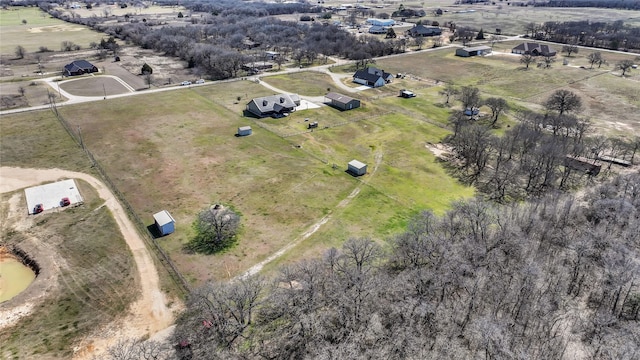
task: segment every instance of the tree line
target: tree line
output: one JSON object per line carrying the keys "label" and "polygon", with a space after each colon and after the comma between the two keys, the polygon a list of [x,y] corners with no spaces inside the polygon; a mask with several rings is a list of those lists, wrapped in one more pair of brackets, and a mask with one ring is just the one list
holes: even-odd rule
{"label": "tree line", "polygon": [[178,320],[173,339],[179,359],[368,359],[372,358],[405,359],[533,358],[556,359],[579,353],[593,359],[634,359],[640,357],[640,289],[639,285],[640,229],[640,174],[617,177],[580,195],[547,196],[530,202],[500,206],[477,199],[455,203],[450,211],[439,217],[430,212],[419,213],[409,224],[406,231],[381,244],[368,238],[350,239],[339,249],[330,249],[322,257],[284,266],[274,279],[251,278],[225,283],[211,282],[196,290],[187,301],[186,310]]}
{"label": "tree line", "polygon": [[[495,201],[508,202],[559,190],[567,190],[590,181],[605,166],[604,170],[610,170],[611,162],[602,164],[601,159],[604,155],[632,163],[640,144],[640,138],[623,139],[600,136],[587,137],[591,122],[576,115],[583,105],[580,97],[568,90],[557,90],[544,103],[547,112],[541,113],[528,110],[517,111],[514,116],[518,121],[501,136],[493,135],[493,129],[500,113],[507,109],[507,102],[498,98],[480,99],[479,90],[473,86],[441,91],[444,96],[457,96],[466,111],[456,111],[449,118],[454,132],[443,141],[450,145],[454,154],[448,164],[462,181],[473,184]],[[490,121],[479,121],[476,110],[482,105],[488,106],[492,112]]]}
{"label": "tree line", "polygon": [[529,4],[534,6],[543,7],[582,7],[605,8],[609,8],[633,10],[640,10],[640,2],[633,0],[550,0],[546,1],[530,1]]}
{"label": "tree line", "polygon": [[628,26],[625,26],[623,21],[619,20],[611,22],[597,22],[586,20],[578,21],[559,22],[549,21],[542,24],[529,23],[524,27],[528,34],[533,38],[561,43],[611,49],[640,50],[640,28]]}
{"label": "tree line", "polygon": [[[310,24],[279,20],[275,18],[238,12],[239,2],[229,1],[212,4],[204,3],[194,7],[208,12],[186,26],[175,26],[155,24],[151,21],[124,21],[113,24],[99,17],[85,18],[73,17],[64,12],[48,9],[50,14],[66,21],[85,24],[121,40],[149,49],[153,49],[184,60],[197,74],[214,79],[224,79],[239,76],[244,64],[266,60],[265,49],[282,53],[281,62],[288,58],[295,60],[296,64],[312,63],[321,56],[338,56],[355,60],[369,59],[405,51],[407,44],[405,39],[384,41],[372,36],[358,37],[332,24],[314,22]],[[276,4],[279,8],[288,6],[294,11],[299,8],[298,4]],[[211,9],[234,4],[226,11],[217,12]],[[188,6],[196,6],[197,2]]]}

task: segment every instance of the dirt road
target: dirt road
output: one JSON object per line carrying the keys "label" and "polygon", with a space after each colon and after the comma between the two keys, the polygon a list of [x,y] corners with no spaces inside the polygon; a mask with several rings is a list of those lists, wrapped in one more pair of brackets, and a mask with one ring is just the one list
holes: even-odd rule
{"label": "dirt road", "polygon": [[45,182],[49,182],[67,178],[82,179],[94,187],[112,213],[124,238],[132,253],[138,270],[142,293],[141,298],[131,306],[130,313],[122,320],[110,325],[105,329],[100,329],[94,334],[89,334],[76,349],[74,359],[89,359],[94,356],[98,357],[108,347],[122,338],[138,338],[148,335],[152,336],[156,333],[170,326],[174,320],[172,312],[167,306],[164,295],[161,291],[157,270],[149,252],[141,236],[127,216],[125,211],[112,193],[101,181],[87,174],[57,169],[32,169],[8,167],[0,167],[0,193],[13,191]]}

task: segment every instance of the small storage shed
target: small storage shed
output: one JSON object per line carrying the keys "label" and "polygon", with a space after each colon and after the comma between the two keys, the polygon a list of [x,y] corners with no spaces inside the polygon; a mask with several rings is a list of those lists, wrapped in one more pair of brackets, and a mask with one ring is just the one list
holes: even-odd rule
{"label": "small storage shed", "polygon": [[399,96],[405,98],[411,98],[416,96],[414,92],[405,89],[401,89],[403,90],[400,90]]}
{"label": "small storage shed", "polygon": [[361,176],[366,174],[367,170],[367,165],[359,161],[354,159],[348,163],[348,167],[347,171],[353,175],[356,176]]}
{"label": "small storage shed", "polygon": [[252,128],[249,126],[245,126],[241,127],[238,127],[237,135],[240,136],[247,136],[252,134]]}
{"label": "small storage shed", "polygon": [[466,57],[479,56],[483,56],[492,52],[492,51],[491,47],[487,46],[477,46],[475,47],[468,47],[460,48],[456,49],[456,54],[457,56]]}
{"label": "small storage shed", "polygon": [[167,235],[173,233],[175,230],[175,221],[169,212],[165,210],[163,210],[153,215],[154,220],[159,232],[161,236]]}
{"label": "small storage shed", "polygon": [[333,92],[328,92],[325,96],[329,101],[330,105],[341,110],[349,110],[357,108],[361,106],[360,100],[352,98],[348,96],[341,94]]}

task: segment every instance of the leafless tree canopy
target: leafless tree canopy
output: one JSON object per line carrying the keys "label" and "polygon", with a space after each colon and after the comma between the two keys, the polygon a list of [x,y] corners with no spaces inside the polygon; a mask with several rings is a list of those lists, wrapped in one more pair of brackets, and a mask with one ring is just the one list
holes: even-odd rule
{"label": "leafless tree canopy", "polygon": [[351,239],[340,249],[331,249],[323,257],[285,266],[273,281],[252,279],[223,284],[209,284],[193,295],[176,329],[174,343],[179,344],[183,358],[232,359],[497,359],[501,358],[554,359],[573,356],[576,350],[588,358],[607,359],[634,359],[640,357],[640,265],[640,174],[616,177],[609,183],[592,189],[582,196],[549,196],[528,203],[500,206],[477,199],[456,203],[450,211],[440,217],[424,211],[410,222],[406,231],[388,240],[387,252],[371,239]]}

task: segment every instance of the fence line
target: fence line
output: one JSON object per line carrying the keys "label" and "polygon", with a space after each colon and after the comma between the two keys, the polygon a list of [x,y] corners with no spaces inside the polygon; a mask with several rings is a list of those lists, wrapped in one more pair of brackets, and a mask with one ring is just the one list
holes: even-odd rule
{"label": "fence line", "polygon": [[180,288],[183,294],[188,294],[192,291],[190,285],[180,272],[167,254],[158,243],[156,239],[136,213],[133,208],[108,175],[107,173],[84,143],[80,132],[74,132],[71,126],[58,111],[54,102],[51,106],[53,112],[61,124],[77,145],[81,147],[91,162],[92,166],[96,169],[105,183],[123,206],[127,212],[129,217],[134,223],[146,244],[150,246],[173,280]]}

